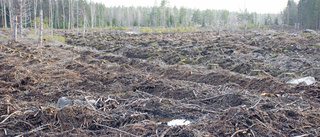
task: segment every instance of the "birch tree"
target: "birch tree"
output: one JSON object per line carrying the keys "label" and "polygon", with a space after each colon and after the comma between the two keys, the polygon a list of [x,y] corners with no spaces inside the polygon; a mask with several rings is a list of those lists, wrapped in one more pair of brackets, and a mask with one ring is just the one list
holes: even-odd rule
{"label": "birch tree", "polygon": [[49,7],[50,15],[49,13],[50,17],[50,20],[49,21],[50,25],[49,25],[51,29],[51,34],[53,37],[53,11],[52,0],[49,0]]}
{"label": "birch tree", "polygon": [[23,28],[22,23],[22,19],[23,13],[22,8],[23,10],[23,4],[22,0],[19,0],[19,7],[20,15],[19,16],[20,20],[18,21],[20,21],[19,26],[20,24],[19,29],[20,38],[22,38],[22,26]]}
{"label": "birch tree", "polygon": [[56,18],[55,16],[56,20],[56,25],[57,27],[55,28],[60,28],[60,20],[59,7],[59,2],[58,1],[60,0],[56,0]]}
{"label": "birch tree", "polygon": [[95,10],[96,7],[94,2],[90,1],[90,6],[91,20],[91,28],[94,28],[94,21],[95,17],[96,9]]}
{"label": "birch tree", "polygon": [[6,6],[6,1],[2,0],[2,4],[3,8],[2,7],[3,13],[3,18],[4,24],[3,25],[6,29],[7,27],[7,19]]}
{"label": "birch tree", "polygon": [[76,14],[76,18],[77,22],[76,20],[77,28],[78,30],[79,27],[79,22],[78,24],[79,18],[78,20],[79,10],[79,0],[77,0]]}
{"label": "birch tree", "polygon": [[167,27],[165,26],[166,22],[166,16],[165,12],[166,6],[168,3],[168,1],[166,0],[162,0],[161,3],[161,7],[160,5],[162,12],[162,17],[161,15],[162,21],[161,25],[162,23],[162,27]]}
{"label": "birch tree", "polygon": [[2,24],[4,28],[4,11],[3,4],[4,6],[3,1],[4,0],[1,0],[1,10],[2,20]]}
{"label": "birch tree", "polygon": [[71,4],[71,0],[68,1],[69,6],[69,10],[68,21],[68,29],[71,29],[71,6],[72,8]]}
{"label": "birch tree", "polygon": [[65,5],[64,0],[62,0],[62,4],[63,16],[63,29],[65,29],[65,23],[66,25],[65,16],[65,8],[64,3]]}
{"label": "birch tree", "polygon": [[[34,22],[34,29],[36,30],[37,28],[36,16],[37,10],[37,0],[32,1],[34,2],[34,20],[33,18]],[[35,32],[36,32],[36,31],[35,31]]]}
{"label": "birch tree", "polygon": [[10,26],[13,33],[14,18],[14,10],[13,1],[9,0],[8,2],[9,8],[9,14]]}
{"label": "birch tree", "polygon": [[3,2],[4,18],[4,27],[7,28],[8,27],[7,24],[7,13],[6,6],[7,8],[6,3],[6,1]]}

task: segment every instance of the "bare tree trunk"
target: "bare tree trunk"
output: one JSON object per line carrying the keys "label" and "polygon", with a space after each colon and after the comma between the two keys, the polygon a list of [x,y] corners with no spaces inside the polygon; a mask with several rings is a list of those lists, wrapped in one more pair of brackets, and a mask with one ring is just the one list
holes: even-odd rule
{"label": "bare tree trunk", "polygon": [[43,16],[43,12],[41,9],[39,14],[40,16],[39,32],[39,45],[42,46],[42,27],[43,23],[42,25],[43,19],[42,21]]}
{"label": "bare tree trunk", "polygon": [[95,7],[96,7],[94,2],[93,2],[90,0],[90,5],[91,19],[91,28],[95,27],[95,19],[96,11]]}
{"label": "bare tree trunk", "polygon": [[165,18],[166,14],[165,16],[165,5],[163,8],[163,27],[166,27],[166,23]]}
{"label": "bare tree trunk", "polygon": [[34,0],[34,26],[35,32],[36,34],[37,24],[36,18],[37,8],[37,0]]}
{"label": "bare tree trunk", "polygon": [[48,14],[48,27],[51,28],[51,6],[50,8],[51,4],[51,0],[48,0],[48,9],[49,7]]}
{"label": "bare tree trunk", "polygon": [[[29,3],[27,3],[27,0],[24,1],[25,11],[24,14],[26,15],[24,17],[25,22],[24,22],[24,28],[27,28],[27,12],[29,9],[28,9],[27,4],[29,4]],[[28,1],[29,1],[29,0]]]}
{"label": "bare tree trunk", "polygon": [[244,26],[244,36],[246,36],[247,26],[247,21],[245,21]]}
{"label": "bare tree trunk", "polygon": [[59,12],[59,7],[58,0],[56,2],[56,17],[57,21],[56,21],[57,23],[57,27],[55,28],[60,28],[60,23],[59,23],[60,21],[59,17],[60,19]]}
{"label": "bare tree trunk", "polygon": [[16,15],[14,20],[13,27],[13,36],[12,39],[13,37],[12,41],[17,41],[17,17]]}
{"label": "bare tree trunk", "polygon": [[94,22],[93,24],[94,18],[93,7],[93,3],[94,2],[90,1],[90,5],[91,15],[91,28],[95,27],[94,26]]}
{"label": "bare tree trunk", "polygon": [[74,1],[70,0],[71,13],[71,17],[70,24],[71,25],[70,28],[73,29],[74,29],[74,14],[73,9],[74,11],[73,6],[73,2]]}
{"label": "bare tree trunk", "polygon": [[79,28],[78,19],[79,11],[79,7],[78,9],[79,5],[79,0],[77,0],[77,15],[76,16],[77,20],[76,24],[77,22],[77,30]]}
{"label": "bare tree trunk", "polygon": [[110,11],[111,9],[111,19],[110,22],[112,28],[113,25],[113,9],[111,7]]}
{"label": "bare tree trunk", "polygon": [[19,15],[20,20],[18,21],[20,21],[19,26],[20,24],[19,29],[20,38],[22,38],[22,14],[23,16],[22,9],[22,5],[23,7],[22,2],[22,0],[20,0],[19,3],[20,13],[20,17]]}
{"label": "bare tree trunk", "polygon": [[62,4],[63,12],[63,29],[65,29],[65,22],[66,24],[65,19],[65,11],[64,0],[62,0]]}
{"label": "bare tree trunk", "polygon": [[51,0],[49,0],[49,7],[50,17],[50,21],[49,21],[51,25],[50,27],[51,29],[51,36],[53,36],[53,9]]}
{"label": "bare tree trunk", "polygon": [[84,16],[83,25],[84,25],[83,34],[84,39],[85,37],[86,25],[86,16]]}
{"label": "bare tree trunk", "polygon": [[5,17],[4,12],[4,7],[3,9],[4,5],[3,7],[4,3],[3,5],[3,0],[1,0],[1,4],[2,10],[1,9],[2,19],[2,24],[4,28],[4,15]]}
{"label": "bare tree trunk", "polygon": [[4,1],[4,19],[5,25],[4,23],[5,27],[6,29],[7,27],[7,19],[6,6],[6,1]]}
{"label": "bare tree trunk", "polygon": [[68,19],[69,17],[68,22],[68,29],[71,29],[71,0],[68,1],[69,7],[69,14]]}
{"label": "bare tree trunk", "polygon": [[143,12],[142,14],[141,9],[138,9],[137,14],[137,21],[138,27],[140,27],[143,21],[144,20],[140,20],[143,19]]}
{"label": "bare tree trunk", "polygon": [[218,37],[220,35],[220,31],[221,23],[222,22],[218,21],[217,33]]}
{"label": "bare tree trunk", "polygon": [[9,0],[9,6],[10,14],[9,12],[10,16],[9,14],[10,20],[10,26],[13,33],[14,31],[14,22],[16,14],[15,9],[15,7],[13,1]]}

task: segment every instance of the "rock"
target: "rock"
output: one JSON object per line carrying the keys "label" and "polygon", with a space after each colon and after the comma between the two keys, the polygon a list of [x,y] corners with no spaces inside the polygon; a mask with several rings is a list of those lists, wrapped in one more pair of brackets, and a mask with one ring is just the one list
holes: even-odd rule
{"label": "rock", "polygon": [[191,122],[189,120],[181,119],[176,119],[172,120],[167,123],[169,127],[170,126],[178,126],[189,125]]}
{"label": "rock", "polygon": [[285,83],[293,84],[297,84],[295,85],[302,83],[307,84],[305,85],[310,85],[315,83],[315,78],[313,77],[303,77],[305,78],[295,79],[291,80]]}
{"label": "rock", "polygon": [[131,34],[129,35],[136,34],[140,34],[138,32],[130,31],[128,32],[125,33],[127,34]]}
{"label": "rock", "polygon": [[58,108],[62,108],[67,105],[71,105],[70,106],[73,104],[71,99],[70,99],[66,97],[62,97],[58,99],[57,106]]}
{"label": "rock", "polygon": [[73,101],[73,105],[85,105],[86,103],[86,101],[82,101],[82,100],[77,99]]}
{"label": "rock", "polygon": [[97,100],[88,100],[88,101],[91,105],[95,105],[96,101]]}
{"label": "rock", "polygon": [[302,31],[304,32],[302,33],[307,33],[315,35],[319,34],[315,31],[310,29],[306,29]]}
{"label": "rock", "polygon": [[210,70],[212,69],[216,69],[219,68],[219,64],[208,64],[207,68]]}

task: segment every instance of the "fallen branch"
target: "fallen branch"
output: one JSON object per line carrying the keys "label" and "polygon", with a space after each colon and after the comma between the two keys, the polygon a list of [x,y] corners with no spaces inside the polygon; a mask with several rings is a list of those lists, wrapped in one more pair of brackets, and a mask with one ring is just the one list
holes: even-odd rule
{"label": "fallen branch", "polygon": [[159,98],[149,93],[137,90],[134,91],[142,94],[145,94],[149,96]]}
{"label": "fallen branch", "polygon": [[296,137],[302,137],[309,136],[309,134],[303,134],[305,135],[293,136]]}
{"label": "fallen branch", "polygon": [[90,106],[91,106],[94,111],[97,111],[95,107],[91,104],[87,98],[90,96],[86,96],[85,99],[86,103]]}
{"label": "fallen branch", "polygon": [[251,106],[250,109],[255,107],[260,103],[261,99],[261,96],[258,101],[255,105]]}
{"label": "fallen branch", "polygon": [[250,130],[251,132],[253,137],[255,137],[255,135],[253,131],[252,130],[251,128]]}
{"label": "fallen branch", "polygon": [[115,130],[122,133],[135,137],[141,137],[128,132],[115,128],[104,125],[100,124],[95,121],[94,121],[97,126],[105,127],[110,129]]}
{"label": "fallen branch", "polygon": [[113,101],[117,103],[119,106],[120,103],[116,100],[109,97],[111,96],[108,96],[108,98],[105,102],[104,100],[105,103],[109,101]]}
{"label": "fallen branch", "polygon": [[193,93],[196,98],[197,98],[197,93],[196,95],[195,90],[193,90]]}
{"label": "fallen branch", "polygon": [[172,127],[171,127],[167,129],[160,135],[160,137],[164,137],[170,130]]}
{"label": "fallen branch", "polygon": [[24,94],[19,97],[19,99],[28,95],[39,88],[40,84],[40,82],[35,89],[34,87],[34,89],[25,91]]}
{"label": "fallen branch", "polygon": [[20,112],[21,111],[16,111],[14,112],[7,117],[1,122],[0,123],[1,124],[2,124],[13,115],[16,113]]}
{"label": "fallen branch", "polygon": [[28,134],[42,130],[46,128],[46,126],[51,125],[53,124],[50,123],[43,125],[36,128],[32,130],[16,136],[14,137],[22,137],[24,135]]}
{"label": "fallen branch", "polygon": [[257,124],[254,124],[249,127],[250,128],[239,130],[237,131],[232,134],[231,137],[233,137],[240,132],[242,132],[246,131],[246,132],[251,128]]}
{"label": "fallen branch", "polygon": [[205,101],[209,100],[223,96],[228,95],[232,95],[230,94],[221,94],[223,95],[219,95],[207,98],[203,99],[199,99],[198,101]]}
{"label": "fallen branch", "polygon": [[279,132],[268,126],[258,119],[256,118],[257,121],[264,126],[270,130],[283,136],[285,135],[283,135]]}

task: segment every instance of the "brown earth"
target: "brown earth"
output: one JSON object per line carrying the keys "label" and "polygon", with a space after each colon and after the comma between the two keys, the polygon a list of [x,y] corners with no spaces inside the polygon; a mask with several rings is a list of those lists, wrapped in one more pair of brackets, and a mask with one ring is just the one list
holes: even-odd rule
{"label": "brown earth", "polygon": [[[174,33],[158,34],[127,34],[123,32],[89,33],[84,37],[70,33],[60,34],[66,37],[67,45],[57,45],[53,43],[47,43],[43,46],[22,42],[0,42],[0,95],[1,99],[0,112],[0,136],[161,136],[254,136],[320,136],[320,130],[320,86],[318,81],[320,77],[319,49],[320,36],[261,30],[262,31],[251,32],[245,37],[239,32],[223,32],[219,37],[213,32]],[[303,84],[296,85],[286,84],[289,79],[297,78],[311,76],[317,79],[316,83],[308,86]],[[83,101],[85,105],[68,105],[62,108],[57,108],[57,100],[62,97]],[[170,127],[165,123],[172,119],[186,119],[191,121],[191,125]],[[90,100],[96,100],[91,106]]]}

